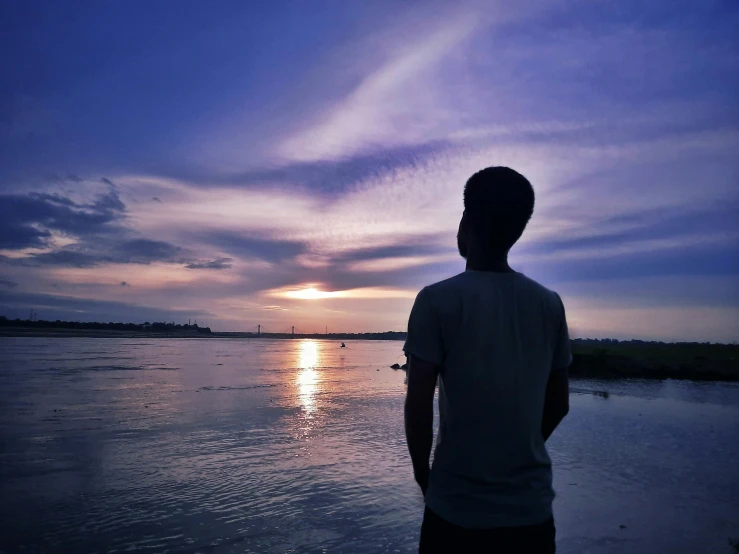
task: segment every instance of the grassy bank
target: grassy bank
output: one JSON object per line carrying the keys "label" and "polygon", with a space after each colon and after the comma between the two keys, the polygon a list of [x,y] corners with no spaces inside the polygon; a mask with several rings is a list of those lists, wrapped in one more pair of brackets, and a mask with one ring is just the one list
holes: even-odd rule
{"label": "grassy bank", "polygon": [[646,343],[623,342],[603,345],[593,342],[582,342],[575,340],[573,344],[573,363],[570,369],[571,376],[606,378],[635,378],[713,380],[739,381],[739,345],[692,343]]}

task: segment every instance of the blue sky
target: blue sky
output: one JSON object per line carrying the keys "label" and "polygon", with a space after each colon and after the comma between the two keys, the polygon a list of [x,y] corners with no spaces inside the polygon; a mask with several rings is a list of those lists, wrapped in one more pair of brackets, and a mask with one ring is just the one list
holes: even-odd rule
{"label": "blue sky", "polygon": [[218,330],[299,330],[375,331],[404,328],[415,293],[426,284],[464,270],[454,244],[464,182],[477,168],[508,164],[530,178],[538,194],[535,216],[510,258],[513,266],[562,294],[575,336],[732,341],[739,338],[739,107],[739,8],[735,2],[368,2],[177,2],[131,2],[111,3],[5,2],[0,16],[0,314],[25,318],[33,307],[41,318],[91,320],[198,319]]}

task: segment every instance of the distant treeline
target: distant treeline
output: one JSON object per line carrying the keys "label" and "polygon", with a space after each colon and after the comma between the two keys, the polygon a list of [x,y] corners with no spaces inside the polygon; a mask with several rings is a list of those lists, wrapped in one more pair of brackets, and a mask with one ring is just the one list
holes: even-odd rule
{"label": "distant treeline", "polygon": [[10,319],[4,316],[0,316],[0,327],[10,327],[40,329],[62,329],[95,330],[130,331],[153,332],[194,331],[201,333],[210,334],[212,330],[208,327],[201,327],[196,324],[179,324],[164,322],[145,322],[141,324],[131,323],[110,322],[106,323],[102,322],[89,322],[32,320]]}
{"label": "distant treeline", "polygon": [[603,347],[621,345],[644,346],[657,346],[662,345],[666,346],[679,345],[704,345],[715,344],[708,342],[674,342],[652,341],[646,341],[637,339],[621,340],[608,338],[602,339],[576,338],[571,340],[572,344],[593,345],[599,345]]}

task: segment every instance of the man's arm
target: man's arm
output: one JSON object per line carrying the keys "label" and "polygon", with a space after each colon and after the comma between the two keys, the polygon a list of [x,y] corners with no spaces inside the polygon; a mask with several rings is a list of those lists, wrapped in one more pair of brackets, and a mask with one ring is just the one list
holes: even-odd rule
{"label": "man's arm", "polygon": [[567,369],[558,369],[551,372],[547,386],[544,406],[542,426],[542,434],[545,441],[550,437],[553,432],[569,411],[569,395],[568,374]]}
{"label": "man's arm", "polygon": [[542,434],[545,441],[548,439],[569,411],[569,386],[567,369],[572,362],[571,347],[564,305],[560,297],[556,295],[560,316],[559,325],[552,358],[552,368],[546,390],[542,424]]}
{"label": "man's arm", "polygon": [[439,370],[438,366],[423,360],[413,355],[409,355],[408,382],[404,414],[406,438],[413,466],[414,476],[425,496],[427,488],[430,470],[429,465],[433,439],[433,399]]}

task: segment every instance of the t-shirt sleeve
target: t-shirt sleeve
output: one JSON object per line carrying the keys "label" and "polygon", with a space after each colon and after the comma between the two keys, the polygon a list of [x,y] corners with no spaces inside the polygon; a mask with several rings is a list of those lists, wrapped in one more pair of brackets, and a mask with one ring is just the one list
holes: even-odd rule
{"label": "t-shirt sleeve", "polygon": [[441,366],[444,360],[441,330],[437,314],[430,302],[427,289],[423,289],[417,296],[409,318],[407,338],[403,348],[407,355],[412,355],[430,363]]}
{"label": "t-shirt sleeve", "polygon": [[560,314],[558,328],[555,339],[552,368],[554,370],[559,370],[568,368],[572,362],[571,348],[569,335],[564,306],[558,294],[557,297]]}

